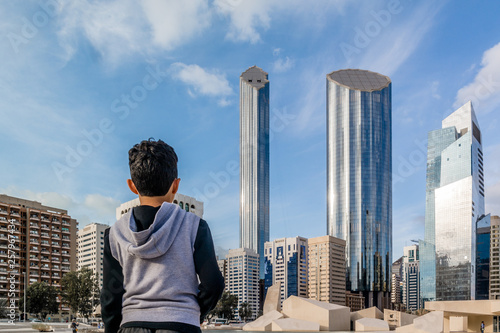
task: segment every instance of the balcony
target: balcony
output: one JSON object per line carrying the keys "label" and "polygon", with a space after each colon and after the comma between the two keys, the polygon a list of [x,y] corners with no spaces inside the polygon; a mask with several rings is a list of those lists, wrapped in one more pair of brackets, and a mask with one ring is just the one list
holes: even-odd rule
{"label": "balcony", "polygon": [[52,224],[61,224],[61,221],[59,219],[53,218],[52,220]]}
{"label": "balcony", "polygon": [[50,230],[49,226],[45,224],[41,224],[41,228],[44,230]]}
{"label": "balcony", "polygon": [[36,256],[31,256],[31,254],[29,260],[35,261],[39,261],[39,258]]}
{"label": "balcony", "polygon": [[30,228],[39,229],[40,228],[38,224],[36,223],[31,223],[30,221]]}
{"label": "balcony", "polygon": [[36,214],[32,214],[31,216],[30,214],[30,219],[35,220],[39,220],[39,216]]}
{"label": "balcony", "polygon": [[0,209],[0,214],[8,215],[6,214],[8,214],[7,210],[3,209]]}
{"label": "balcony", "polygon": [[13,216],[20,216],[19,211],[17,211],[11,210],[10,215]]}
{"label": "balcony", "polygon": [[42,222],[43,221],[45,221],[50,222],[49,218],[43,215],[41,217]]}
{"label": "balcony", "polygon": [[7,219],[7,218],[3,216],[0,216],[0,221],[5,221],[6,223]]}
{"label": "balcony", "polygon": [[64,228],[63,226],[62,231],[64,233],[70,234],[70,230],[68,228]]}

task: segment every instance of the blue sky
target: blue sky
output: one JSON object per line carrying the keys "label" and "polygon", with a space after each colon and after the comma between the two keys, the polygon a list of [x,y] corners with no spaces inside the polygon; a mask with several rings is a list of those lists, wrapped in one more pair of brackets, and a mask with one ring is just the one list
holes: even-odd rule
{"label": "blue sky", "polygon": [[124,182],[128,178],[127,151],[134,144],[149,137],[160,138],[175,147],[180,160],[181,193],[205,199],[205,217],[212,229],[216,245],[226,249],[238,247],[239,213],[239,177],[233,170],[239,159],[239,75],[249,67],[257,65],[269,73],[272,128],[270,175],[271,183],[271,238],[299,236],[314,237],[326,234],[326,74],[342,68],[362,68],[386,74],[392,79],[393,121],[393,260],[402,255],[402,247],[424,235],[426,141],[428,131],[440,128],[442,119],[468,100],[472,100],[482,129],[485,160],[487,213],[500,214],[500,146],[498,116],[500,105],[500,2],[496,1],[306,1],[230,0],[154,1],[41,1],[1,1],[0,6],[0,117],[2,121],[0,193],[37,200],[45,204],[67,209],[82,227],[90,222],[114,223],[116,205],[134,198]]}

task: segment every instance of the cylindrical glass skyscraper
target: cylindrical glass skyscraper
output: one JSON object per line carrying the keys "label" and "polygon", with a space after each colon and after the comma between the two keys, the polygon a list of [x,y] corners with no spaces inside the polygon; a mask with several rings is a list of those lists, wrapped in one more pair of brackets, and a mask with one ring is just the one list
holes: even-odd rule
{"label": "cylindrical glass skyscraper", "polygon": [[365,298],[365,306],[388,307],[391,276],[392,252],[392,175],[391,80],[386,76],[365,70],[347,69],[333,72],[327,75],[327,229],[329,235],[346,240],[346,290],[356,292],[361,292]]}

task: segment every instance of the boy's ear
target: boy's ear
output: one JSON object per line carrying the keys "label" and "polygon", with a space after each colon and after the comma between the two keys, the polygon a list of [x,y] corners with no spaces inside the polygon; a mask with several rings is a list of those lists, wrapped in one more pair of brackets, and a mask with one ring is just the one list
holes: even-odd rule
{"label": "boy's ear", "polygon": [[181,180],[180,178],[176,178],[173,182],[171,186],[172,194],[176,194],[178,190],[180,181]]}
{"label": "boy's ear", "polygon": [[137,190],[135,185],[131,179],[127,179],[127,184],[129,188],[134,194],[139,195],[138,191]]}

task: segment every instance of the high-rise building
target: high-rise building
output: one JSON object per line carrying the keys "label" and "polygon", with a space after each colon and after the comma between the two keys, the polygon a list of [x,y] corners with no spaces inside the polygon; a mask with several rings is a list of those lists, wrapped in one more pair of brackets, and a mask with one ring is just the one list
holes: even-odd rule
{"label": "high-rise building", "polygon": [[217,261],[219,269],[224,279],[225,285],[226,285],[225,290],[227,290],[227,259],[218,259]]}
{"label": "high-rise building", "polygon": [[476,290],[475,300],[485,300],[489,299],[489,288],[490,266],[490,257],[491,223],[491,217],[490,214],[481,217],[477,222],[476,233]]}
{"label": "high-rise building", "polygon": [[420,277],[419,254],[419,245],[404,246],[403,267],[403,271],[402,282],[403,286],[402,291],[402,301],[407,310],[415,311],[423,307],[420,297]]}
{"label": "high-rise building", "polygon": [[[199,201],[192,197],[178,193],[176,193],[174,197],[173,203],[178,204],[181,208],[193,213],[203,219],[203,202]],[[129,201],[122,204],[116,208],[116,218],[117,220],[133,208],[140,205],[139,197]]]}
{"label": "high-rise building", "polygon": [[491,225],[490,242],[490,267],[489,290],[489,299],[500,299],[500,216],[492,216],[490,221]]}
{"label": "high-rise building", "polygon": [[269,114],[269,85],[268,74],[258,67],[254,66],[243,72],[240,78],[240,247],[254,249],[260,256],[260,277],[264,279],[264,243],[269,240]]}
{"label": "high-rise building", "polygon": [[265,263],[265,290],[278,282],[281,282],[281,303],[291,295],[303,297],[307,297],[307,271],[308,265],[307,260],[308,246],[308,239],[301,237],[294,237],[290,238],[281,238],[265,243],[264,251]]}
{"label": "high-rise building", "polygon": [[[39,202],[12,197],[1,194],[0,199],[0,298],[5,298],[9,303],[14,300],[17,310],[20,299],[24,294],[25,288],[36,282],[44,282],[59,289],[61,280],[65,273],[77,270],[76,255],[76,243],[77,221],[69,216],[66,210],[43,205]],[[61,304],[59,313],[51,316],[55,319],[67,319],[70,315],[70,308]]]}
{"label": "high-rise building", "polygon": [[327,231],[329,235],[346,240],[346,266],[347,290],[364,294],[366,307],[377,306],[381,308],[388,308],[390,299],[392,252],[392,152],[391,80],[386,76],[365,70],[347,69],[333,72],[327,75]]}
{"label": "high-rise building", "polygon": [[344,306],[346,302],[345,260],[345,240],[326,235],[325,236],[308,239],[308,298]]}
{"label": "high-rise building", "polygon": [[468,102],[442,121],[442,128],[428,133],[428,141],[426,203],[424,240],[420,242],[421,278],[421,294],[423,301],[469,300],[475,299],[476,279],[476,224],[478,219],[485,214],[482,139],[477,119],[471,102]]}
{"label": "high-rise building", "polygon": [[398,258],[392,265],[391,270],[391,301],[393,309],[400,310],[400,306],[402,303],[402,288],[403,266],[403,257]]}
{"label": "high-rise building", "polygon": [[105,230],[110,227],[107,225],[96,223],[90,223],[82,229],[78,231],[78,239],[77,243],[78,251],[77,257],[78,261],[78,271],[84,267],[91,269],[98,280],[100,290],[102,288],[103,270],[104,235]]}
{"label": "high-rise building", "polygon": [[235,316],[238,317],[238,309],[243,302],[249,304],[252,311],[251,319],[254,319],[258,317],[259,305],[259,256],[254,250],[241,248],[239,249],[231,249],[226,256],[227,262],[227,270],[226,291],[238,297],[238,305],[235,310]]}

